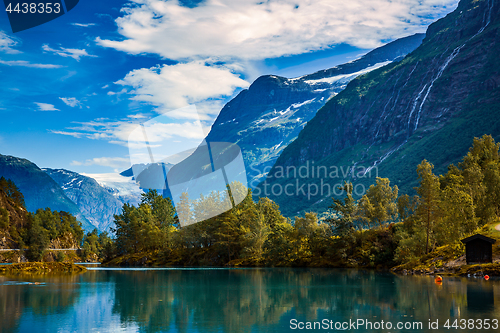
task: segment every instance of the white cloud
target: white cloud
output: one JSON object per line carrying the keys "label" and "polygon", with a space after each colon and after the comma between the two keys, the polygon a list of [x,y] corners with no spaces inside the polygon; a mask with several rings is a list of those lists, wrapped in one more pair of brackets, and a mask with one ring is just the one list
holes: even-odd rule
{"label": "white cloud", "polygon": [[97,24],[93,23],[71,23],[71,25],[82,27],[87,27],[94,26]]}
{"label": "white cloud", "polygon": [[22,60],[10,61],[6,61],[0,60],[0,64],[6,65],[9,66],[15,66],[32,68],[51,69],[57,68],[61,68],[64,67],[60,65],[46,64],[41,64],[31,63],[27,61]]}
{"label": "white cloud", "polygon": [[80,166],[89,166],[93,165],[104,166],[112,168],[126,168],[130,166],[130,159],[128,158],[114,157],[101,157],[99,158],[88,159],[88,160],[82,162],[78,161],[72,161],[71,165]]}
{"label": "white cloud", "polygon": [[146,116],[142,114],[136,114],[134,115],[130,115],[126,116],[129,118],[136,119],[142,119],[146,118]]}
{"label": "white cloud", "polygon": [[106,94],[110,96],[117,95],[121,95],[127,93],[127,89],[125,88],[124,87],[121,91],[117,92],[110,91]]}
{"label": "white cloud", "polygon": [[[204,62],[198,61],[194,61],[187,63],[181,63],[174,65],[167,65],[150,68],[148,69],[144,68],[132,71],[121,80],[116,82],[116,84],[132,87],[133,100],[149,103],[158,107],[157,112],[162,113],[169,110],[181,108],[191,104],[199,103],[208,99],[216,99],[225,96],[230,96],[236,88],[248,87],[249,83],[231,72],[231,70],[223,66],[207,66]],[[169,113],[169,117],[194,119],[184,112],[174,113]],[[198,115],[193,115],[195,120]]]}
{"label": "white cloud", "polygon": [[98,44],[132,54],[153,53],[166,58],[180,60],[213,57],[218,57],[226,60],[236,58],[250,60],[258,60],[302,53],[327,48],[335,44],[345,43],[362,48],[373,48],[381,45],[383,40],[389,40],[424,31],[427,25],[454,9],[458,0],[364,0],[338,1],[324,0],[320,1],[304,0],[257,1],[251,0],[208,0],[193,8],[182,7],[177,1],[147,0],[132,0],[136,5],[122,8],[124,15],[116,20],[118,31],[126,39],[120,40],[104,40],[97,37]]}
{"label": "white cloud", "polygon": [[[131,0],[132,4],[122,8],[123,16],[116,19],[119,33],[124,37],[119,40],[104,40],[97,37],[96,42],[102,46],[114,48],[132,54],[156,54],[162,57],[179,61],[176,65],[137,69],[131,72],[115,84],[126,86],[128,90],[110,91],[108,95],[132,94],[131,99],[156,106],[156,111],[162,113],[194,103],[203,114],[216,115],[225,101],[223,97],[231,96],[237,89],[247,87],[248,83],[234,73],[239,73],[251,78],[256,76],[255,62],[270,58],[305,53],[328,48],[336,44],[345,43],[362,48],[373,48],[381,45],[385,41],[424,31],[428,24],[454,9],[459,0],[354,0],[348,1],[316,0],[271,0],[262,2],[251,0],[207,0],[193,8],[181,6],[177,0]],[[199,118],[185,113],[178,115],[175,111],[168,116],[189,119]]]}
{"label": "white cloud", "polygon": [[18,40],[14,38],[9,36],[2,31],[0,31],[0,52],[11,54],[17,54],[21,53],[21,52],[13,48],[19,44]]}
{"label": "white cloud", "polygon": [[77,99],[73,97],[69,98],[60,97],[61,100],[67,105],[71,107],[73,107],[80,106],[81,109],[81,104]]}
{"label": "white cloud", "polygon": [[48,44],[43,44],[42,49],[46,52],[53,53],[63,57],[70,57],[78,61],[79,61],[81,57],[97,57],[94,55],[89,55],[85,49],[77,49],[65,48],[61,47],[57,49],[50,48]]}
{"label": "white cloud", "polygon": [[38,111],[60,111],[59,109],[55,108],[55,106],[51,104],[43,103],[39,103],[35,102],[34,105],[35,103],[38,107]]}
{"label": "white cloud", "polygon": [[[104,120],[106,119],[87,122],[76,123],[80,126],[71,127],[61,131],[52,129],[51,133],[75,137],[76,138],[85,138],[95,140],[105,140],[113,144],[117,144],[125,146],[136,143],[144,142],[144,137],[140,136],[136,138],[130,136],[133,131],[137,129],[137,125],[142,122],[142,118],[131,119],[127,120],[115,121]],[[197,140],[201,141],[206,133],[200,132],[200,123],[197,121],[185,121],[183,122],[176,122],[166,123],[150,122],[145,126],[148,133],[148,140],[152,145],[172,138],[192,140]]]}
{"label": "white cloud", "polygon": [[77,138],[82,138],[84,135],[84,133],[74,132],[62,131],[58,131],[52,130],[51,133],[56,134],[71,136]]}

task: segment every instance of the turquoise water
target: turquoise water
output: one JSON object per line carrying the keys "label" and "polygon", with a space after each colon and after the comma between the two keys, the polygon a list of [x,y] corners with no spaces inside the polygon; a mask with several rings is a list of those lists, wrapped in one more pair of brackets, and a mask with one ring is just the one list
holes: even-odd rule
{"label": "turquoise water", "polygon": [[[500,282],[477,279],[445,278],[442,285],[436,285],[431,277],[396,276],[391,274],[371,271],[325,269],[110,269],[94,267],[82,275],[39,278],[16,276],[0,277],[0,332],[177,332],[188,333],[201,332],[336,332],[335,325],[360,320],[365,322],[350,332],[494,332],[493,326],[488,330],[478,329],[479,323],[485,323],[484,319],[500,318]],[[449,330],[443,327],[447,319],[451,319],[450,325],[457,319],[476,320],[472,329],[461,330],[459,326]],[[382,319],[386,323],[413,325],[413,330],[380,327]],[[298,329],[309,322],[322,325],[318,330]],[[438,320],[438,329],[428,329],[429,318],[433,324]]]}

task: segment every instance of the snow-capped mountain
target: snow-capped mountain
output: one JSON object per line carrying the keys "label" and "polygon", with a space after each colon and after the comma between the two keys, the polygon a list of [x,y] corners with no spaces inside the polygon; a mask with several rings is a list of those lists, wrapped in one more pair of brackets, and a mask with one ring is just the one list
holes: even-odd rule
{"label": "snow-capped mountain", "polygon": [[225,142],[236,143],[242,150],[246,166],[248,183],[251,188],[255,188],[265,177],[283,150],[298,137],[299,133],[310,120],[315,116],[317,111],[331,98],[343,90],[349,82],[359,76],[375,70],[392,62],[400,60],[419,46],[426,35],[417,34],[412,36],[400,39],[374,50],[354,61],[315,73],[291,79],[273,75],[268,75],[258,78],[253,84],[224,106],[206,139],[209,142]]}
{"label": "snow-capped mountain", "polygon": [[26,159],[10,156],[0,154],[0,175],[14,182],[24,196],[26,207],[30,212],[35,212],[39,209],[49,208],[53,210],[69,212],[77,218],[82,223],[82,227],[87,231],[93,230],[94,226],[89,222],[76,204],[72,200],[67,197],[65,193],[55,181],[35,164]]}
{"label": "snow-capped mountain", "polygon": [[[412,194],[418,183],[415,168],[424,158],[434,165],[436,174],[446,173],[449,164],[459,162],[468,151],[475,137],[491,134],[497,142],[500,137],[499,115],[500,109],[500,56],[500,6],[493,1],[481,0],[461,0],[456,10],[429,26],[423,44],[399,62],[390,64],[351,81],[345,89],[327,103],[305,127],[298,138],[284,150],[269,173],[267,179],[253,192],[265,195],[266,189],[276,185],[282,188],[295,183],[297,188],[305,184],[322,190],[307,196],[303,195],[287,196],[270,193],[269,197],[277,202],[285,215],[292,216],[308,211],[321,212],[327,210],[331,202],[332,191],[328,190],[348,179],[364,189],[374,183],[377,176],[386,178],[399,187],[399,193]],[[353,171],[338,177],[308,177],[302,180],[291,173],[282,177],[281,171],[285,168],[297,169],[301,167],[309,168],[313,163],[316,169],[320,167],[348,167]]]}
{"label": "snow-capped mountain", "polygon": [[114,215],[121,213],[123,204],[120,200],[103,187],[93,178],[70,171],[62,169],[42,169],[61,187],[67,197],[76,204],[81,212],[91,224],[100,231],[110,231],[110,228],[114,226]]}
{"label": "snow-capped mountain", "polygon": [[90,177],[94,179],[107,191],[123,204],[126,203],[137,206],[140,202],[141,198],[141,194],[145,192],[137,185],[137,184],[133,178],[133,175],[128,176],[126,175],[115,173],[108,173],[104,174],[83,174],[86,176]]}

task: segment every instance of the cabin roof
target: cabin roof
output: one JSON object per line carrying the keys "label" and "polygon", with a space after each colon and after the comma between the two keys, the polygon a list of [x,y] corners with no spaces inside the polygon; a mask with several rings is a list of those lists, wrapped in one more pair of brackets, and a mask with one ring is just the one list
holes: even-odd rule
{"label": "cabin roof", "polygon": [[496,243],[496,240],[485,236],[480,234],[477,234],[461,240],[461,242],[465,244],[474,240],[478,240],[476,239],[482,240],[488,242],[492,244]]}

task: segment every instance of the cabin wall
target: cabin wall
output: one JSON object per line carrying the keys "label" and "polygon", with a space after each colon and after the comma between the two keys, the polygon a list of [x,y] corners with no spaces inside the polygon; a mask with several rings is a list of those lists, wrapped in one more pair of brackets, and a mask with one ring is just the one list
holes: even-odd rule
{"label": "cabin wall", "polygon": [[472,241],[471,241],[466,244],[466,258],[467,264],[482,263],[492,263],[492,244],[483,240],[477,239]]}

